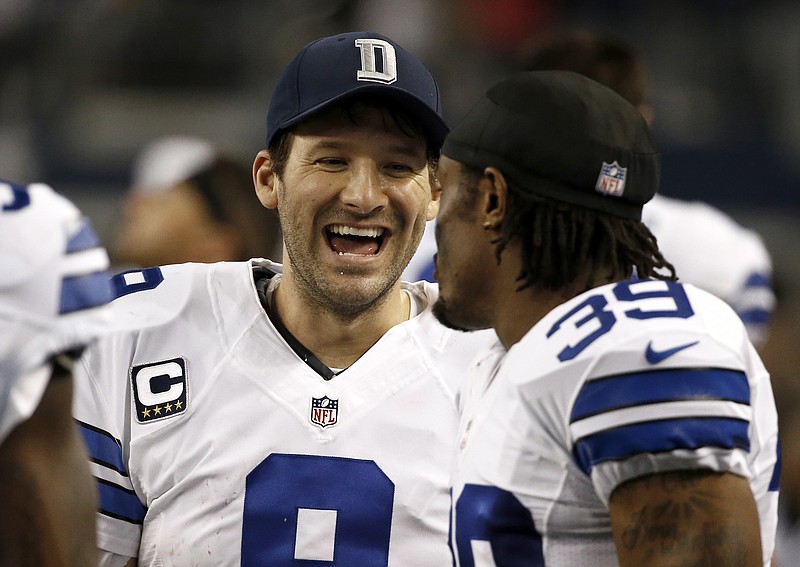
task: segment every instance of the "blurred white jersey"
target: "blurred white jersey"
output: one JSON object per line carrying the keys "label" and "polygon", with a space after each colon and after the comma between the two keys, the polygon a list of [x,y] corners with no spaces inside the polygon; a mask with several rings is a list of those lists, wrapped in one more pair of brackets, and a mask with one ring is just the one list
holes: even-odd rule
{"label": "blurred white jersey", "polygon": [[51,371],[50,357],[69,351],[79,351],[105,328],[107,320],[106,306],[111,296],[108,278],[109,260],[89,222],[71,202],[44,184],[19,185],[0,181],[0,443],[13,428],[33,414],[50,379]]}
{"label": "blurred white jersey", "polygon": [[614,489],[627,480],[644,475],[674,470],[701,469],[732,472],[748,479],[758,507],[765,566],[773,553],[776,524],[779,468],[777,420],[769,377],[735,313],[724,302],[693,286],[653,280],[632,280],[595,288],[554,309],[503,356],[495,350],[482,364],[492,369],[472,379],[466,394],[454,480],[453,544],[461,567],[512,566],[569,567],[577,565],[618,566],[607,503]]}
{"label": "blurred white jersey", "polygon": [[775,303],[771,280],[772,274],[771,258],[759,234],[742,226],[720,210],[700,201],[683,201],[657,195],[643,207],[642,220],[657,238],[659,248],[665,258],[675,266],[680,281],[692,284],[713,294],[727,302],[737,313],[745,324],[752,342],[758,347],[765,339],[770,316]]}
{"label": "blurred white jersey", "polygon": [[421,313],[390,330],[352,366],[326,381],[293,350],[261,307],[252,267],[280,271],[280,266],[261,260],[240,263],[188,264],[130,272],[115,276],[119,298],[112,303],[121,330],[89,351],[78,384],[75,414],[85,435],[100,490],[99,547],[121,556],[139,556],[138,565],[289,566],[300,565],[420,566],[451,564],[448,542],[449,474],[458,422],[454,393],[476,351],[496,339],[494,333],[459,333],[442,327],[429,312],[437,289],[426,283],[404,284]]}

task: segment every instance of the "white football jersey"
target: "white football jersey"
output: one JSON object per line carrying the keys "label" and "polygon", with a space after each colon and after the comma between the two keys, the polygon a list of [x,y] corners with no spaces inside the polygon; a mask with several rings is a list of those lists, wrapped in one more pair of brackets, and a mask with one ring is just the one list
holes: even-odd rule
{"label": "white football jersey", "polygon": [[89,222],[71,202],[44,184],[19,185],[0,181],[0,443],[13,428],[33,414],[50,379],[51,369],[50,359],[55,355],[81,349],[105,328],[108,316],[105,307],[111,297],[108,276],[109,260]]}
{"label": "white football jersey", "polygon": [[[475,352],[496,339],[494,333],[459,333],[440,326],[430,311],[437,289],[427,283],[403,284],[422,309],[420,314],[390,330],[352,366],[327,381],[300,358],[274,326],[258,299],[251,262],[168,266],[115,275],[119,298],[111,304],[120,330],[88,351],[77,386],[75,415],[84,432],[100,490],[99,547],[120,556],[139,557],[138,565],[286,566],[304,564],[412,567],[451,564],[448,542],[449,474],[458,423],[454,392]],[[280,266],[261,260],[253,263],[279,271]]]}
{"label": "white football jersey", "polygon": [[489,367],[469,383],[454,474],[453,544],[460,566],[618,566],[608,510],[609,496],[620,484],[635,477],[672,470],[703,469],[732,472],[748,479],[759,510],[765,566],[772,555],[777,521],[778,453],[777,420],[769,377],[736,314],[727,304],[694,286],[653,280],[631,280],[603,286],[586,292],[551,311],[503,356],[496,349],[476,368]]}
{"label": "white football jersey", "polygon": [[675,267],[681,282],[692,284],[713,294],[727,302],[737,313],[745,324],[752,342],[758,347],[764,342],[775,299],[772,287],[772,269],[771,258],[761,238],[757,233],[742,226],[718,209],[700,201],[683,201],[657,195],[643,207],[642,220],[657,238],[660,251]]}

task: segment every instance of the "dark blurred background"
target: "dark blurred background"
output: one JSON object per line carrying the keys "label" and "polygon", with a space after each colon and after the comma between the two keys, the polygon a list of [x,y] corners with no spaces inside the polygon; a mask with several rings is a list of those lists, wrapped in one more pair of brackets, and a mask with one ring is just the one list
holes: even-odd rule
{"label": "dark blurred background", "polygon": [[655,2],[628,0],[0,0],[0,177],[26,182],[47,181],[76,200],[92,217],[102,234],[112,230],[119,196],[128,183],[132,161],[137,151],[154,138],[176,134],[201,136],[248,162],[263,145],[266,108],[276,74],[302,45],[320,36],[357,29],[370,29],[388,34],[424,60],[441,82],[447,119],[457,119],[488,85],[516,67],[516,53],[529,42],[553,30],[579,27],[617,35],[640,51],[649,70],[653,89],[654,127],[664,153],[663,191],[666,195],[707,200],[763,234],[776,260],[796,276],[800,202],[800,3],[795,0],[662,0]]}

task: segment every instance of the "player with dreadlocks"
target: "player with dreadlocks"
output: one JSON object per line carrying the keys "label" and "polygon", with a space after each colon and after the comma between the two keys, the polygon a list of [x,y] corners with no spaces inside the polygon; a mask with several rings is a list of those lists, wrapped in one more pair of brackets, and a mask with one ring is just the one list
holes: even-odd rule
{"label": "player with dreadlocks", "polygon": [[494,85],[445,139],[438,173],[442,191],[436,231],[436,275],[441,291],[434,312],[445,325],[468,330],[493,328],[502,344],[480,359],[461,397],[463,408],[453,480],[452,544],[457,565],[535,566],[562,567],[586,564],[601,566],[769,566],[775,539],[778,482],[777,417],[768,375],[736,313],[725,302],[696,287],[675,281],[675,272],[640,219],[643,205],[657,192],[660,156],[645,120],[636,109],[611,89],[571,71],[541,71],[516,74]]}
{"label": "player with dreadlocks", "polygon": [[[632,265],[640,276],[676,281],[675,269],[662,255],[652,234],[646,226],[641,223],[586,209],[578,209],[556,201],[530,194],[509,183],[509,215],[496,240],[495,257],[499,263],[503,251],[512,239],[519,239],[523,249],[523,264],[519,275],[520,285],[517,290],[533,286],[549,290],[558,290],[575,281],[581,271],[593,266],[611,266],[608,282],[629,276]],[[482,173],[472,168],[464,168],[472,179],[479,179]],[[666,268],[669,272],[668,276],[658,272],[657,268]],[[592,281],[585,281],[583,292],[591,287]]]}

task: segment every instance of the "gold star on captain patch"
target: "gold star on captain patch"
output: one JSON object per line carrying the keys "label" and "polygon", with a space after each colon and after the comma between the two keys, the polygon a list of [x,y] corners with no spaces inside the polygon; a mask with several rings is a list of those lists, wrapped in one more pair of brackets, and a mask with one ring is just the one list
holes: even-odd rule
{"label": "gold star on captain patch", "polygon": [[142,413],[144,418],[146,418],[150,416],[150,409],[146,408],[147,409],[144,409]]}
{"label": "gold star on captain patch", "polygon": [[168,404],[165,404],[164,408],[167,413],[171,412],[172,408],[172,404],[170,403],[166,403]]}
{"label": "gold star on captain patch", "polygon": [[182,401],[179,400],[175,402],[174,406],[176,411],[182,409],[182,405],[183,405]]}
{"label": "gold star on captain patch", "polygon": [[160,415],[161,413],[161,406],[155,406],[154,411],[154,415]]}

